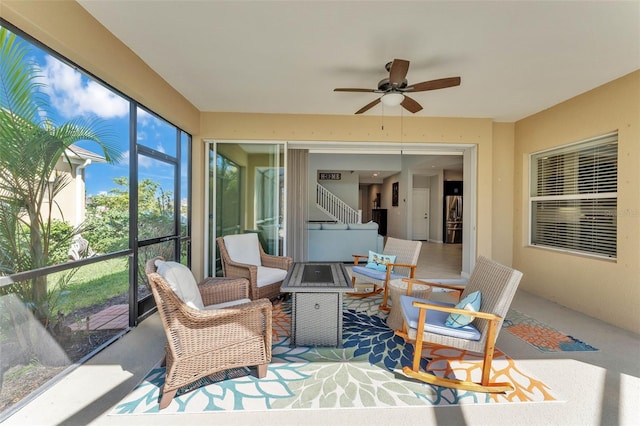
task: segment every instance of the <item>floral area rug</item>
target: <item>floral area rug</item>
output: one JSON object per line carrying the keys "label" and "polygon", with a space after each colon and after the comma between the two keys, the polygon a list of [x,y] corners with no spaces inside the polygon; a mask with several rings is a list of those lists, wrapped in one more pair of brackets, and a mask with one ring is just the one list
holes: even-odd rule
{"label": "floral area rug", "polygon": [[[386,314],[378,311],[381,299],[376,297],[361,299],[345,296],[343,320],[343,348],[305,347],[289,347],[290,313],[290,302],[279,302],[274,305],[273,318],[273,344],[272,359],[266,377],[259,380],[246,368],[232,370],[212,376],[179,391],[169,406],[159,412],[158,399],[163,384],[165,371],[163,367],[154,368],[137,387],[116,406],[111,415],[159,413],[194,413],[237,410],[308,409],[361,407],[436,406],[466,404],[478,404],[556,401],[546,384],[526,374],[515,362],[497,349],[492,368],[492,380],[513,383],[515,390],[506,394],[488,394],[455,390],[426,384],[406,377],[401,371],[402,367],[411,363],[413,348],[386,326]],[[437,375],[479,380],[481,365],[481,357],[464,351],[434,346],[423,350],[423,367]]]}
{"label": "floral area rug", "polygon": [[512,309],[510,309],[503,323],[503,328],[527,343],[544,352],[583,351],[597,351],[600,350],[571,336],[557,330],[531,317]]}

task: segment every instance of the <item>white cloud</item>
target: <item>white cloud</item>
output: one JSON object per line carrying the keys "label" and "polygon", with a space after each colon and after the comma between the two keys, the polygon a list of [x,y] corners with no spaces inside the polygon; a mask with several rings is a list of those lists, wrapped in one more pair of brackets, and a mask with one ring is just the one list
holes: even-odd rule
{"label": "white cloud", "polygon": [[152,167],[153,163],[153,160],[149,157],[143,155],[139,155],[138,158],[138,166],[142,168],[148,168]]}
{"label": "white cloud", "polygon": [[[141,168],[148,168],[152,166],[153,166],[154,160],[144,155],[139,155],[138,158],[138,167]],[[122,154],[122,162],[127,163],[129,162],[130,158],[130,151],[128,150]]]}
{"label": "white cloud", "polygon": [[153,116],[150,114],[145,110],[141,108],[137,108],[137,117],[138,123],[142,126],[146,126],[153,122]]}
{"label": "white cloud", "polygon": [[126,100],[112,92],[96,82],[83,78],[82,74],[50,56],[45,56],[46,63],[42,70],[45,84],[45,89],[50,98],[52,104],[63,117],[68,119],[80,116],[85,116],[93,114],[104,119],[123,117],[127,115],[129,110],[129,104]]}

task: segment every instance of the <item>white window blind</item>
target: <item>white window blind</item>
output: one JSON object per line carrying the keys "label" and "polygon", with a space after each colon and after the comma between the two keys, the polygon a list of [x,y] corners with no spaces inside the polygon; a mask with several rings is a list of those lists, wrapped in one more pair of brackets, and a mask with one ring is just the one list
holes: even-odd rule
{"label": "white window blind", "polygon": [[531,220],[530,245],[540,246],[612,258],[616,258],[617,238],[617,133],[596,138],[591,140],[531,155],[531,179],[530,198]]}

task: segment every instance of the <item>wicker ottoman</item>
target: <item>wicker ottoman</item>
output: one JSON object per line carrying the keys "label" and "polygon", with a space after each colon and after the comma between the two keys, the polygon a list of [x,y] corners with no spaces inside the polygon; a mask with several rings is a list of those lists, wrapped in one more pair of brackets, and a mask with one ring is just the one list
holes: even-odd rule
{"label": "wicker ottoman", "polygon": [[[387,320],[387,325],[393,330],[401,330],[403,325],[403,318],[401,308],[399,303],[400,295],[407,295],[407,282],[401,279],[389,281],[389,294],[392,305]],[[430,297],[432,290],[431,286],[420,284],[416,284],[414,283],[412,287],[412,296],[415,297],[426,299]]]}

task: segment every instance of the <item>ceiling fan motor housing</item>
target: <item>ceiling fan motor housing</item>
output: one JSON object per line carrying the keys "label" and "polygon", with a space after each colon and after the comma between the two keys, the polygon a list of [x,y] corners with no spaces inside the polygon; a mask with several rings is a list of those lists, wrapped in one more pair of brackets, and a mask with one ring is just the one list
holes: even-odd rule
{"label": "ceiling fan motor housing", "polygon": [[[378,91],[384,92],[391,91],[392,87],[389,82],[389,81],[388,77],[384,79],[380,80],[378,84]],[[406,88],[408,84],[408,80],[404,79],[401,85],[395,88],[398,89],[404,89]]]}
{"label": "ceiling fan motor housing", "polygon": [[406,77],[409,67],[409,60],[396,59],[386,64],[385,68],[389,72],[389,76],[379,81],[376,89],[354,88],[337,88],[333,91],[342,92],[372,92],[383,94],[354,113],[361,114],[369,110],[380,103],[391,106],[401,105],[405,109],[411,113],[415,113],[423,109],[419,103],[404,93],[410,93],[441,89],[460,85],[461,80],[460,77],[452,77],[420,82],[409,86]]}

